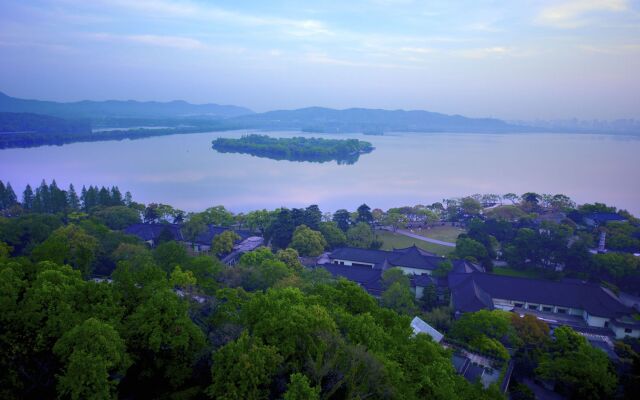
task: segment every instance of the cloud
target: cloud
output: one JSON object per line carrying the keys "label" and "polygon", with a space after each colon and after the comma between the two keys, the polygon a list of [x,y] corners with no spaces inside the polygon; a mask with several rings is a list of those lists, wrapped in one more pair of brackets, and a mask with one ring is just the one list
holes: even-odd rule
{"label": "cloud", "polygon": [[107,1],[107,5],[114,6],[157,17],[185,19],[204,21],[217,21],[222,23],[252,27],[271,27],[280,29],[284,33],[296,36],[331,35],[330,29],[321,21],[305,19],[297,19],[267,16],[261,16],[237,12],[205,4],[200,4],[189,2],[182,2],[176,3],[163,0],[116,0]]}
{"label": "cloud", "polygon": [[494,47],[480,48],[455,51],[452,53],[466,58],[476,58],[474,59],[484,58],[492,56],[503,56],[513,54],[513,49],[499,46]]}
{"label": "cloud", "polygon": [[94,34],[89,34],[88,37],[94,39],[105,41],[120,41],[159,47],[167,47],[187,50],[202,49],[206,48],[208,46],[201,41],[189,37],[157,35],[119,35],[107,33],[96,33]]}
{"label": "cloud", "polygon": [[156,46],[163,47],[167,47],[192,50],[190,49],[201,49],[206,47],[205,44],[198,40],[186,37],[170,36],[148,35],[129,35],[122,38],[132,42]]}
{"label": "cloud", "polygon": [[613,55],[622,55],[632,53],[636,53],[640,52],[640,43],[632,44],[619,44],[607,46],[587,45],[589,44],[580,45],[579,48],[581,50],[588,53],[602,54]]}
{"label": "cloud", "polygon": [[622,12],[630,9],[626,0],[573,0],[543,8],[536,19],[537,23],[558,28],[568,29],[581,27],[590,23],[589,15],[600,12]]}

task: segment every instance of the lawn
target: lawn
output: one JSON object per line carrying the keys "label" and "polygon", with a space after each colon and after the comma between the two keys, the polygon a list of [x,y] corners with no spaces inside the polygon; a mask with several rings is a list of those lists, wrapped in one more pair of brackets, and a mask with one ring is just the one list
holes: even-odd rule
{"label": "lawn", "polygon": [[458,235],[467,231],[462,228],[458,227],[446,226],[437,226],[427,229],[418,229],[412,230],[413,233],[430,238],[443,241],[455,243]]}
{"label": "lawn", "polygon": [[391,250],[394,248],[404,248],[409,247],[415,244],[418,247],[424,250],[440,255],[446,255],[452,252],[455,249],[452,247],[448,247],[430,243],[415,239],[402,235],[388,231],[376,231],[377,238],[383,242],[382,250]]}
{"label": "lawn", "polygon": [[494,274],[507,276],[527,278],[536,279],[545,279],[543,271],[532,269],[524,269],[524,270],[507,267],[494,267],[493,272]]}

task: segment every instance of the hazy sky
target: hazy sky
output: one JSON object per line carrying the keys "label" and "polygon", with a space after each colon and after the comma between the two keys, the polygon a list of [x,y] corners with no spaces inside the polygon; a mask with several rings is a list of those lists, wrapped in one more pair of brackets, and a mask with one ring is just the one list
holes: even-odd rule
{"label": "hazy sky", "polygon": [[640,118],[640,0],[595,0],[415,1],[409,0],[259,1],[81,0],[0,0],[0,90],[12,96],[65,101],[88,99],[181,100],[243,105],[258,111],[316,105],[340,108],[367,107],[419,109],[476,116],[491,116],[509,119],[562,118]]}

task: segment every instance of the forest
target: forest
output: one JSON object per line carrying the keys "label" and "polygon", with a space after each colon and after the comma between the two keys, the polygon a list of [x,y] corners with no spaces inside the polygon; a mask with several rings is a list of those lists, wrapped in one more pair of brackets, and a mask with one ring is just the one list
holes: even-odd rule
{"label": "forest", "polygon": [[339,163],[353,164],[357,161],[360,155],[373,151],[374,147],[368,142],[355,139],[331,139],[296,137],[290,138],[273,138],[266,135],[250,134],[237,139],[223,138],[217,138],[212,143],[212,147],[216,150],[223,153],[240,153],[278,160],[301,161],[326,162],[335,160]]}
{"label": "forest", "polygon": [[[234,214],[219,205],[197,213],[186,213],[164,204],[141,204],[115,186],[60,189],[56,182],[43,182],[34,189],[27,186],[19,201],[11,185],[0,183],[0,363],[0,398],[34,398],[301,399],[422,399],[506,399],[496,384],[484,389],[480,383],[470,383],[456,373],[451,362],[452,352],[423,334],[414,335],[409,323],[416,314],[444,333],[448,342],[495,357],[502,372],[510,362],[515,367],[509,396],[528,400],[534,395],[521,382],[527,378],[554,383],[557,392],[571,399],[630,398],[637,392],[640,373],[640,341],[628,339],[616,343],[616,363],[569,328],[558,328],[552,335],[546,322],[501,311],[484,310],[454,318],[445,300],[432,293],[417,301],[411,293],[407,277],[392,268],[383,275],[384,293],[377,300],[352,281],[333,278],[325,269],[304,267],[298,255],[312,256],[342,245],[377,248],[374,226],[381,221],[398,221],[398,215],[415,216],[416,207],[402,207],[382,213],[363,204],[357,210],[323,214],[318,206]],[[166,238],[152,248],[138,238],[123,233],[124,227],[144,221],[150,223],[181,223],[196,231],[202,224],[239,225],[267,237],[273,248],[263,247],[245,254],[233,268],[221,263],[218,257],[229,249],[216,250],[214,254],[194,254],[182,243]],[[441,218],[464,218],[472,202],[449,203],[441,214]],[[476,245],[462,244],[451,257],[481,258]],[[483,240],[476,222],[461,240]],[[421,214],[429,217],[440,208],[436,205]]]}

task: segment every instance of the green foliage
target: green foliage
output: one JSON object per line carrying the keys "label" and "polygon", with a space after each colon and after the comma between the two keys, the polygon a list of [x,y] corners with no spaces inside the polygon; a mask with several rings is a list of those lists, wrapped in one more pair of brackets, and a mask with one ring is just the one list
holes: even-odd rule
{"label": "green foliage", "polygon": [[218,235],[215,236],[212,241],[211,250],[212,254],[221,255],[230,253],[233,249],[234,244],[242,238],[238,234],[233,231],[227,230]]}
{"label": "green foliage", "polygon": [[490,355],[503,360],[509,359],[509,354],[501,341],[513,341],[515,333],[514,329],[511,324],[511,314],[507,312],[498,310],[489,311],[487,310],[481,310],[476,312],[463,314],[459,319],[454,322],[447,336],[465,343],[474,349],[482,353]]}
{"label": "green foliage", "polygon": [[300,225],[294,231],[290,247],[298,251],[299,254],[303,256],[319,256],[323,251],[327,244],[324,238],[320,232],[311,229],[305,225]]}
{"label": "green foliage", "polygon": [[276,258],[281,261],[285,264],[291,269],[298,272],[302,271],[303,267],[300,261],[298,252],[292,248],[286,248],[288,249],[279,250],[276,254]]}
{"label": "green foliage", "polygon": [[59,376],[58,391],[61,397],[68,397],[72,399],[97,399],[116,398],[116,388],[117,382],[111,377],[116,374],[123,374],[130,363],[126,350],[125,343],[115,329],[110,325],[94,318],[90,318],[66,332],[54,346],[53,351],[62,361],[65,366],[63,374]]}
{"label": "green foliage", "polygon": [[403,269],[396,267],[385,270],[382,274],[382,286],[387,290],[393,283],[399,282],[403,286],[409,287],[410,283],[410,280],[408,276],[404,274]]}
{"label": "green foliage", "polygon": [[264,345],[259,338],[250,337],[246,331],[237,340],[229,343],[215,353],[213,358],[212,375],[212,384],[207,390],[207,394],[213,399],[267,399],[269,395],[269,388],[272,378],[283,359],[278,353],[277,348],[273,346]]}
{"label": "green foliage", "polygon": [[348,245],[353,247],[366,248],[370,248],[374,240],[373,230],[372,230],[370,225],[364,222],[358,222],[356,225],[348,229],[346,236]]}
{"label": "green foliage", "polygon": [[341,163],[354,163],[360,154],[373,151],[371,143],[353,139],[346,140],[297,137],[291,138],[272,138],[266,135],[251,134],[243,136],[239,139],[223,138],[217,138],[212,143],[212,147],[220,152],[243,153],[280,160],[305,161],[325,162],[335,160]]}
{"label": "green foliage", "polygon": [[487,250],[483,244],[472,239],[468,238],[460,237],[456,242],[456,247],[455,254],[459,257],[465,259],[472,259],[478,261],[482,260],[488,257]]}
{"label": "green foliage", "polygon": [[448,276],[448,274],[452,271],[453,267],[453,263],[449,260],[445,260],[440,262],[437,269],[433,271],[432,275],[436,277],[444,278]]}
{"label": "green foliage", "polygon": [[319,229],[327,243],[327,249],[333,249],[344,246],[347,240],[345,234],[338,226],[336,222],[330,221],[332,222],[321,222],[319,228]]}
{"label": "green foliage", "polygon": [[592,399],[611,398],[616,390],[617,378],[613,372],[607,355],[602,351],[591,346],[585,338],[568,327],[559,327],[554,330],[555,340],[551,346],[551,351],[543,355],[536,373],[543,379],[554,381],[557,391],[572,398],[581,399]]}
{"label": "green foliage", "polygon": [[416,313],[417,309],[414,299],[415,297],[409,288],[409,286],[398,281],[392,283],[390,287],[383,292],[381,300],[381,305],[391,309],[401,314],[408,315],[412,315]]}
{"label": "green foliage", "polygon": [[80,270],[84,276],[88,276],[92,273],[93,267],[93,263],[96,257],[96,251],[98,247],[98,242],[94,237],[89,235],[81,228],[75,225],[67,225],[69,226],[59,228],[55,231],[41,244],[36,247],[33,252],[34,259],[40,261],[48,260],[60,264],[69,264],[74,268]]}
{"label": "green foliage", "polygon": [[174,241],[170,241],[159,244],[153,251],[153,256],[155,261],[158,266],[168,273],[170,273],[175,267],[175,266],[184,264],[188,258],[187,251],[183,245]]}
{"label": "green foliage", "polygon": [[167,381],[171,387],[176,388],[181,384],[191,375],[192,367],[198,355],[205,345],[204,335],[201,331],[190,319],[187,312],[187,303],[183,302],[169,289],[164,288],[155,291],[150,297],[136,308],[126,321],[126,327],[127,341],[130,348],[136,356],[136,361],[141,379],[154,375],[158,375]]}
{"label": "green foliage", "polygon": [[140,214],[137,210],[124,206],[112,206],[99,210],[94,214],[97,219],[111,229],[116,230],[121,230],[131,225],[141,222]]}
{"label": "green foliage", "polygon": [[311,386],[308,378],[304,375],[300,373],[295,373],[290,376],[290,382],[284,396],[284,400],[320,400],[320,388]]}
{"label": "green foliage", "polygon": [[171,273],[169,280],[170,287],[177,287],[183,289],[190,289],[196,285],[197,281],[192,272],[190,271],[183,271],[181,267],[178,264]]}

